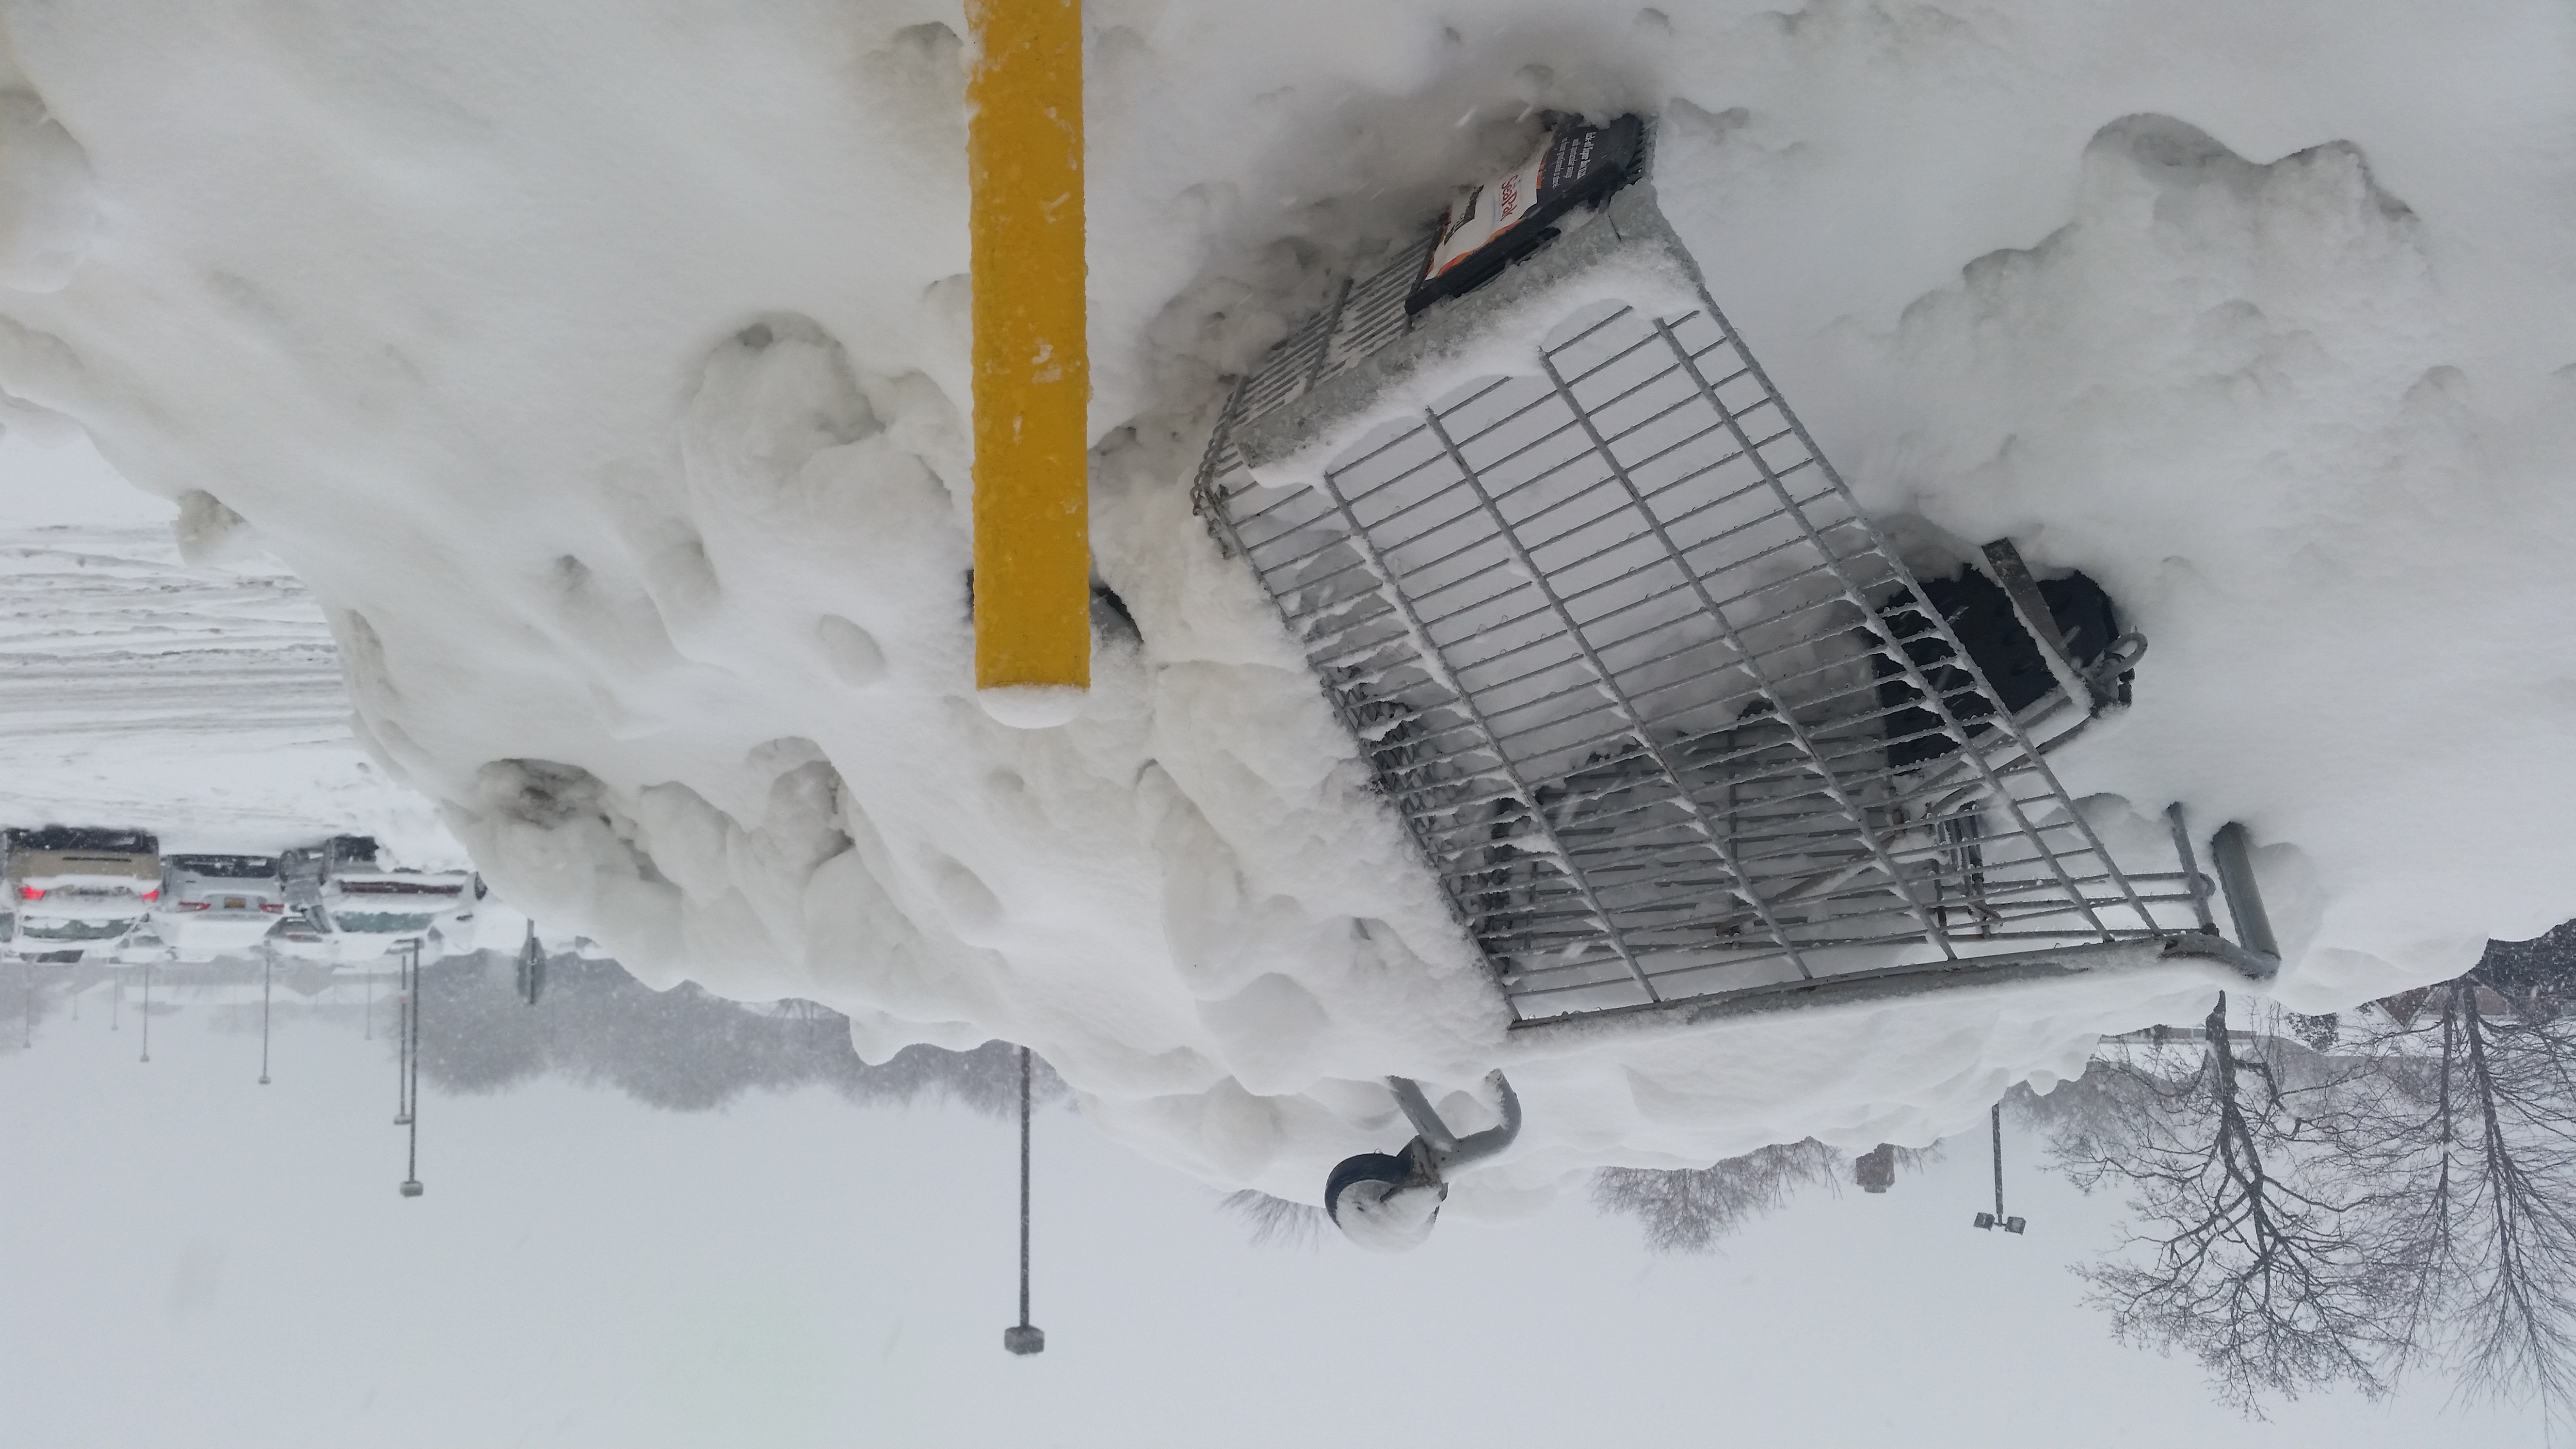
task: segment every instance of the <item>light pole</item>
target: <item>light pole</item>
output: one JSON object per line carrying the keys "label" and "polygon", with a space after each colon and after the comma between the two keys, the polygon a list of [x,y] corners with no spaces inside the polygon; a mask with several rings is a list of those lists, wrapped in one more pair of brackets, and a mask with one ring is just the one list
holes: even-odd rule
{"label": "light pole", "polygon": [[2019,1235],[2025,1232],[2026,1220],[2020,1217],[2005,1216],[2001,1149],[2000,1106],[2000,1100],[1991,1110],[1993,1178],[1995,1197],[1995,1207],[1992,1213],[1981,1212],[1975,1215],[1974,1226],[1982,1230],[1990,1230],[1999,1226],[2009,1233]]}
{"label": "light pole", "polygon": [[420,986],[421,967],[417,942],[406,946],[404,960],[407,964],[410,983],[408,1020],[406,1105],[404,1119],[409,1131],[407,1177],[400,1185],[400,1195],[406,1198],[418,1198],[425,1190],[417,1175],[417,1114],[419,1047],[421,1023]]}
{"label": "light pole", "polygon": [[150,990],[152,977],[153,959],[147,956],[145,964],[143,998],[141,1009],[142,1017],[140,1062],[149,1064]]}
{"label": "light pole", "polygon": [[404,957],[397,955],[397,1079],[398,1099],[394,1125],[407,1126],[412,1119],[411,1090],[409,1075],[412,1044],[411,1024],[413,1005]]}
{"label": "light pole", "polygon": [[1003,1340],[1006,1350],[1015,1355],[1033,1355],[1044,1351],[1045,1333],[1030,1322],[1032,1052],[1027,1046],[1020,1047],[1020,1054],[1019,1322],[1005,1330]]}
{"label": "light pole", "polygon": [[263,1008],[262,1031],[262,1061],[258,1085],[270,1085],[271,1006],[273,963],[273,951],[263,943]]}

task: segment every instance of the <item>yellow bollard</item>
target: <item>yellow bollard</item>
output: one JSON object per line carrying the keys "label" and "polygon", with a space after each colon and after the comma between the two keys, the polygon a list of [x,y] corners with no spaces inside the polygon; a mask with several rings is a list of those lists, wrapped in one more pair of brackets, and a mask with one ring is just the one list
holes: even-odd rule
{"label": "yellow bollard", "polygon": [[1086,469],[1088,384],[1082,102],[1082,26],[1079,0],[968,0],[965,13],[978,55],[968,78],[973,347],[974,623],[978,688],[1033,686],[1088,688],[1090,647]]}

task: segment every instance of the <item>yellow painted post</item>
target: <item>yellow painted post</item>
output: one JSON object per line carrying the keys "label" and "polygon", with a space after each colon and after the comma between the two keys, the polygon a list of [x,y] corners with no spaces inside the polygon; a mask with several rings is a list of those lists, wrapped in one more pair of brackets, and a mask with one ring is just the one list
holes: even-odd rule
{"label": "yellow painted post", "polygon": [[967,0],[966,15],[978,56],[968,78],[974,462],[974,622],[978,687],[1088,686],[1090,645],[1086,467],[1088,399],[1080,0]]}

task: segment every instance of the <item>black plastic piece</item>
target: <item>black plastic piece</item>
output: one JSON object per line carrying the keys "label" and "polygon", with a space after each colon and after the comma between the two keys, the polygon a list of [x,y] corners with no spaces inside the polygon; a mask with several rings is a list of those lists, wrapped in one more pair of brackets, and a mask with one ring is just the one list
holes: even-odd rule
{"label": "black plastic piece", "polygon": [[[1945,619],[2007,711],[2016,713],[2046,696],[2057,684],[2039,645],[2021,625],[2004,590],[1976,570],[1963,568],[1955,578],[1924,581],[1922,599]],[[1897,594],[1885,607],[1898,644],[1972,737],[1987,732],[1994,703],[1975,690],[1949,645],[1934,634],[1910,591]],[[1872,655],[1889,742],[1889,765],[1901,769],[1953,753],[1957,747],[1894,660]],[[2119,636],[2116,609],[2100,586],[2080,572],[2036,585],[2079,668],[2099,662]]]}
{"label": "black plastic piece", "polygon": [[1323,1200],[1329,1217],[1338,1222],[1337,1199],[1346,1187],[1361,1181],[1383,1181],[1391,1184],[1403,1182],[1412,1170],[1412,1163],[1404,1156],[1379,1153],[1362,1153],[1344,1159],[1329,1173]]}

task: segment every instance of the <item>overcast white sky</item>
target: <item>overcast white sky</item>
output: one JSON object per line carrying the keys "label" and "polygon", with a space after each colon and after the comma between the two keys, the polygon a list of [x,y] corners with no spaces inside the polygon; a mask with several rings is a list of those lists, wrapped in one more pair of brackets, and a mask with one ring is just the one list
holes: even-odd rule
{"label": "overcast white sky", "polygon": [[1014,1308],[1014,1145],[1008,1125],[955,1109],[861,1109],[819,1090],[682,1116],[551,1079],[501,1097],[425,1100],[421,1199],[404,1201],[388,1047],[344,1026],[299,1020],[279,1035],[273,1086],[258,1088],[256,1017],[194,1006],[157,1020],[147,1067],[130,998],[119,1032],[97,997],[0,1060],[0,1225],[9,1260],[0,1306],[0,1444],[1501,1444],[1549,1442],[2271,1444],[2539,1443],[2538,1426],[2517,1415],[2445,1414],[2443,1388],[2421,1384],[2385,1406],[2337,1395],[2284,1406],[2255,1426],[2208,1404],[2193,1366],[2113,1346],[2065,1266],[2107,1242],[2115,1209],[2037,1171],[2030,1143],[2011,1143],[2011,1206],[2033,1225],[2018,1241],[1968,1226],[1987,1192],[1984,1144],[1969,1140],[1886,1196],[1812,1193],[1704,1259],[1647,1256],[1633,1227],[1572,1199],[1516,1225],[1452,1224],[1406,1259],[1250,1247],[1203,1186],[1129,1156],[1059,1109],[1039,1120],[1036,1320],[1050,1333],[1042,1358],[1014,1360],[998,1344]]}

